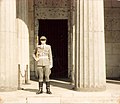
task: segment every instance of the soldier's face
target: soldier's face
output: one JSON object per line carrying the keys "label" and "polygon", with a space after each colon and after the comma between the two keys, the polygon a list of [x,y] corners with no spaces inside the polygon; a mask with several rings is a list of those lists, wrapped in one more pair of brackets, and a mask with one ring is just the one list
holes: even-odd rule
{"label": "soldier's face", "polygon": [[41,44],[45,44],[46,42],[46,40],[41,40]]}

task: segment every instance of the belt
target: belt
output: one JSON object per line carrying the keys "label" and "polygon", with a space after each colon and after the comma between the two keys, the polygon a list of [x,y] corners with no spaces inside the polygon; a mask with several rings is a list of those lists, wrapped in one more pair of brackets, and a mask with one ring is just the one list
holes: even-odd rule
{"label": "belt", "polygon": [[41,56],[38,58],[48,58],[48,56]]}

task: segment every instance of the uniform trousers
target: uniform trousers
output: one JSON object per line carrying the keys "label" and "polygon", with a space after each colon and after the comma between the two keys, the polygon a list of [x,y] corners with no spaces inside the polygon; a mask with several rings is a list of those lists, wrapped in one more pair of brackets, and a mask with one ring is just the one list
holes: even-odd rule
{"label": "uniform trousers", "polygon": [[48,82],[49,82],[49,77],[51,73],[51,68],[50,70],[49,65],[45,66],[39,66],[37,67],[37,71],[39,79],[39,82],[43,82],[43,79],[45,75],[45,81]]}

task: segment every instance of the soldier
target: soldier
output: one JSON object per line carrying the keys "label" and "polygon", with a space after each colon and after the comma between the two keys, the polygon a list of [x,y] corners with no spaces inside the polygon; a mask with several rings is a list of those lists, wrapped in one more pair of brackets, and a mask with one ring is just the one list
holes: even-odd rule
{"label": "soldier", "polygon": [[43,93],[43,78],[45,75],[46,87],[46,91],[47,89],[46,93],[48,94],[52,94],[50,90],[50,84],[49,77],[51,73],[51,70],[50,70],[53,66],[52,54],[51,47],[51,46],[46,44],[46,40],[47,40],[45,36],[41,36],[40,41],[41,43],[42,44],[37,46],[33,55],[34,58],[37,63],[37,73],[39,80],[39,89],[36,93],[36,94],[40,94]]}

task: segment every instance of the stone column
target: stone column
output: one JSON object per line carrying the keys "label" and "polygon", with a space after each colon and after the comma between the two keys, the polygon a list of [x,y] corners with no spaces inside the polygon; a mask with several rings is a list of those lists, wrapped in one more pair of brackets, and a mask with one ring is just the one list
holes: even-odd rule
{"label": "stone column", "polygon": [[73,0],[71,0],[71,35],[72,33],[71,38],[72,38],[71,41],[72,42],[71,45],[72,43],[71,48],[72,46],[71,50],[72,56],[71,54],[72,59],[71,57],[72,61],[71,75],[71,84],[75,85],[74,84],[75,79],[74,81],[75,76],[74,78],[75,74],[74,76],[75,72],[74,73],[75,69],[75,56],[74,58],[75,54],[75,1]]}
{"label": "stone column", "polygon": [[18,74],[17,59],[17,55],[16,53],[18,52],[17,47],[17,42],[16,25],[16,0],[0,0],[0,91],[8,91],[17,90],[18,84]]}
{"label": "stone column", "polygon": [[[29,36],[30,50],[30,56],[33,56],[31,55],[33,54],[33,50],[34,50],[36,45],[35,42],[36,42],[34,32],[34,26],[35,28],[34,21],[34,0],[28,0],[28,14],[29,18],[28,18],[29,32]],[[31,78],[34,78],[35,74],[34,76],[35,66],[35,62],[33,58],[34,57],[31,57],[30,58],[30,72]]]}
{"label": "stone column", "polygon": [[105,61],[105,51],[104,32],[104,11],[103,0],[75,0],[76,9],[75,20],[75,42],[75,88],[76,90],[85,91],[90,91],[105,90],[106,86],[106,82]]}

